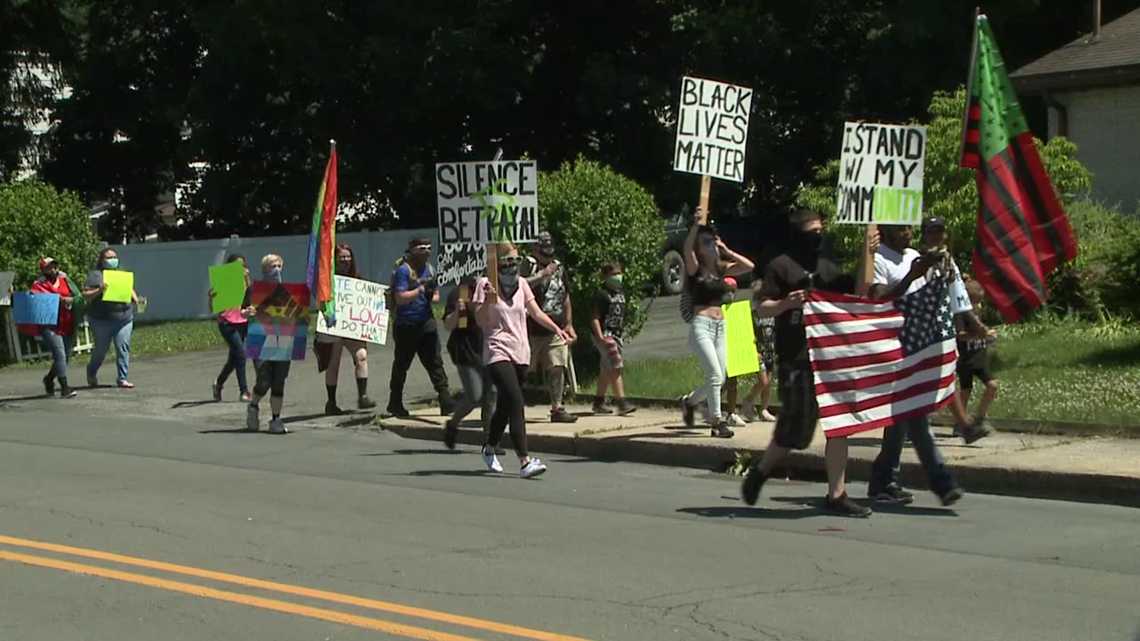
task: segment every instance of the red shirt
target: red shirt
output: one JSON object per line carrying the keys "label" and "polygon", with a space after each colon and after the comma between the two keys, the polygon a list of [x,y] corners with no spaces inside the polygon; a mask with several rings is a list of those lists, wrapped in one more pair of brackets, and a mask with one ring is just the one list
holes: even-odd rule
{"label": "red shirt", "polygon": [[[31,291],[57,294],[62,298],[75,296],[67,284],[67,280],[61,273],[54,283],[45,278],[40,278],[33,284]],[[73,312],[74,304],[69,307],[61,300],[57,323],[55,330],[60,335],[71,335],[73,331]]]}

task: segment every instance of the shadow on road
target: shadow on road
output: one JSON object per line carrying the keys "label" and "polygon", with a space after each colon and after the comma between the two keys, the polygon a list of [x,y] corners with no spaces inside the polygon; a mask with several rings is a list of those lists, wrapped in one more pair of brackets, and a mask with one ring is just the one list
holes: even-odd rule
{"label": "shadow on road", "polygon": [[210,400],[188,401],[182,401],[173,404],[170,409],[181,409],[192,408],[219,403],[219,401],[215,401],[211,399]]}
{"label": "shadow on road", "polygon": [[499,474],[484,470],[418,470],[409,472],[405,475],[420,477],[443,476],[466,477],[470,477],[509,478]]}
{"label": "shadow on road", "polygon": [[752,508],[740,506],[717,506],[715,507],[692,507],[676,509],[676,512],[708,518],[744,518],[786,520],[794,520],[823,515],[821,510],[809,507],[797,509],[783,508],[774,509],[762,508]]}
{"label": "shadow on road", "polygon": [[0,399],[0,404],[11,403],[15,403],[27,401],[48,399],[53,397],[44,394],[30,396],[6,398]]}
{"label": "shadow on road", "polygon": [[[854,500],[859,504],[871,508],[874,512],[915,516],[932,516],[957,518],[958,514],[954,510],[946,508],[932,508],[879,502],[868,500]],[[788,497],[775,496],[765,499],[773,502],[789,504],[795,503],[803,506],[822,511],[823,505],[823,499],[818,497]]]}
{"label": "shadow on road", "polygon": [[249,435],[268,434],[268,431],[257,431],[251,430],[245,427],[239,427],[241,428],[223,429],[201,430],[197,433],[202,434],[245,434]]}

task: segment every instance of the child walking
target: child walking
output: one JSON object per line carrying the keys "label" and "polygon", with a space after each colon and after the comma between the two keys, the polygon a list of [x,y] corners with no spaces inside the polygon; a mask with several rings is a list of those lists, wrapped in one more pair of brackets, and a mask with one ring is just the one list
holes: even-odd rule
{"label": "child walking", "polygon": [[618,414],[625,416],[637,410],[625,398],[622,355],[625,318],[626,299],[622,291],[623,269],[618,261],[610,261],[602,265],[603,284],[596,294],[591,325],[593,341],[601,356],[600,372],[597,383],[597,391],[592,410],[594,414],[610,414],[614,412],[605,406],[606,390],[611,387],[617,402]]}
{"label": "child walking", "polygon": [[776,418],[769,411],[772,388],[772,380],[771,376],[775,366],[775,325],[774,318],[760,318],[757,314],[761,300],[758,296],[759,282],[753,286],[753,318],[758,358],[761,366],[756,383],[746,397],[744,402],[743,415],[747,421],[752,422],[758,419],[767,422],[775,422]]}
{"label": "child walking", "polygon": [[[988,428],[986,417],[998,391],[998,384],[989,368],[988,357],[988,346],[996,339],[996,333],[991,329],[985,337],[980,337],[959,327],[957,335],[959,356],[957,364],[958,383],[961,393],[962,406],[967,409],[973,388],[973,382],[976,377],[984,384],[985,389],[979,403],[977,413],[974,418],[973,425]],[[984,292],[978,281],[970,280],[964,284],[975,313],[979,312],[984,301]]]}

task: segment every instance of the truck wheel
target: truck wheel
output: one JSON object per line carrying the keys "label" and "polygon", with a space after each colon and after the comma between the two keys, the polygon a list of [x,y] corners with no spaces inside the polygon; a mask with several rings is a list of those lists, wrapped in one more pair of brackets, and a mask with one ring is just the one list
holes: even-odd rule
{"label": "truck wheel", "polygon": [[685,266],[684,260],[681,254],[675,250],[669,250],[663,255],[662,274],[662,288],[665,293],[671,295],[678,295],[683,291]]}

